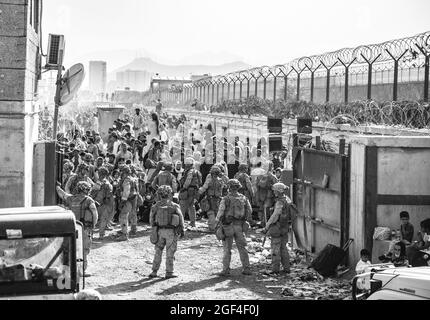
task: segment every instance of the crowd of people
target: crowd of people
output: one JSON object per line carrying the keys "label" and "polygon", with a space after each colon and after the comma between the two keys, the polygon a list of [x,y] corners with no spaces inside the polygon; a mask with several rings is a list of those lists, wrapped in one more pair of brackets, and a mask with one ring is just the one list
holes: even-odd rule
{"label": "crowd of people", "polygon": [[255,146],[249,146],[249,141],[243,142],[236,137],[233,144],[216,135],[211,124],[191,123],[183,116],[168,116],[159,106],[153,114],[144,109],[136,109],[134,116],[124,116],[114,122],[105,142],[99,132],[76,129],[58,135],[57,139],[63,154],[63,174],[57,188],[58,195],[85,225],[85,255],[89,253],[94,230],[98,228],[99,240],[104,240],[108,232],[120,228],[117,233],[109,234],[119,241],[128,241],[130,237],[136,236],[138,221],[149,223],[154,227],[153,243],[157,246],[152,276],[156,276],[161,260],[161,252],[167,247],[167,277],[173,276],[173,257],[176,250],[177,237],[183,235],[186,229],[195,231],[197,220],[205,218],[210,231],[215,232],[224,243],[224,266],[223,275],[228,275],[233,239],[236,240],[244,268],[244,274],[249,274],[249,263],[246,250],[246,241],[243,233],[249,226],[245,222],[261,228],[280,241],[274,241],[275,262],[274,271],[279,273],[279,264],[283,263],[285,271],[289,273],[289,259],[285,257],[288,230],[292,217],[292,210],[283,210],[292,206],[287,196],[288,187],[280,182],[285,158],[285,153],[269,154],[264,138]]}

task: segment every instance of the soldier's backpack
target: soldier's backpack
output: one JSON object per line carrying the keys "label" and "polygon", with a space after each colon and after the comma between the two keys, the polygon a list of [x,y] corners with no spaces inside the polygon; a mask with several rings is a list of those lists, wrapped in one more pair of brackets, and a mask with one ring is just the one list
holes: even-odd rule
{"label": "soldier's backpack", "polygon": [[208,194],[210,196],[221,197],[223,194],[223,183],[221,179],[211,177],[211,182],[209,187]]}
{"label": "soldier's backpack", "polygon": [[245,203],[246,198],[242,195],[239,197],[226,196],[224,199],[225,201],[225,209],[226,215],[225,213],[226,218],[225,220],[227,224],[231,223],[235,220],[245,220],[246,214],[245,209],[246,211],[246,201]]}
{"label": "soldier's backpack", "polygon": [[156,213],[155,216],[155,221],[158,227],[161,227],[174,228],[178,227],[180,222],[179,219],[179,215],[176,210],[174,206],[168,203],[157,203],[154,209]]}
{"label": "soldier's backpack", "polygon": [[274,238],[276,238],[287,235],[292,221],[292,215],[290,205],[287,201],[284,201],[282,211],[280,215],[279,219],[276,223],[271,225],[268,231],[268,235]]}
{"label": "soldier's backpack", "polygon": [[192,182],[191,180],[190,186],[194,187],[198,187],[202,184],[201,177],[199,174],[199,172],[197,170],[193,169],[193,173]]}
{"label": "soldier's backpack", "polygon": [[93,221],[93,217],[91,211],[89,210],[89,206],[88,202],[92,201],[92,199],[88,196],[86,196],[81,199],[77,196],[73,196],[70,200],[69,205],[70,210],[75,214],[75,218],[86,226],[91,226],[92,228]]}

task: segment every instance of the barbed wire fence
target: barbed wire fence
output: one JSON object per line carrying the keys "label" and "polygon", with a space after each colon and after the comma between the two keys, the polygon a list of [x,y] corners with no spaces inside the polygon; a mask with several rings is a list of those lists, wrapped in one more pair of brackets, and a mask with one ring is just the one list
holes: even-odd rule
{"label": "barbed wire fence", "polygon": [[[287,108],[291,109],[291,103],[302,101],[308,102],[308,112],[323,116],[322,111],[338,115],[340,111],[348,113],[357,113],[352,116],[363,121],[421,128],[429,126],[430,116],[428,105],[429,97],[430,31],[410,37],[393,40],[377,44],[365,45],[354,48],[345,48],[324,54],[298,58],[286,64],[271,66],[264,66],[205,78],[183,87],[182,92],[162,92],[161,97],[163,101],[188,105],[195,99],[205,105],[223,109],[228,105],[246,114],[245,109],[257,99],[260,104]],[[352,102],[356,103],[347,110],[339,110]],[[331,110],[320,110],[324,107]]]}

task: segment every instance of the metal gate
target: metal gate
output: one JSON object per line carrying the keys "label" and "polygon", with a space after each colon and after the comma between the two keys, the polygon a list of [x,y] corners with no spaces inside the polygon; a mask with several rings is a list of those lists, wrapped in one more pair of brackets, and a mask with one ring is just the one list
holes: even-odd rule
{"label": "metal gate", "polygon": [[306,248],[307,252],[314,253],[320,252],[327,244],[331,244],[342,247],[349,238],[349,206],[348,202],[349,196],[349,169],[348,156],[344,154],[339,154],[318,150],[299,147],[295,147],[293,151],[293,200],[299,210],[299,216],[297,220],[298,241]]}

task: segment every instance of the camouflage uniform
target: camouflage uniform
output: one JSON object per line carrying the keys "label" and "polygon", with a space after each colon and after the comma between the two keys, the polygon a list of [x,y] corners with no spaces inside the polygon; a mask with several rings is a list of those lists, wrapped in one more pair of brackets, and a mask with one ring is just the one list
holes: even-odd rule
{"label": "camouflage uniform", "polygon": [[184,235],[184,220],[179,206],[171,201],[172,189],[168,186],[162,186],[158,189],[157,194],[161,200],[152,207],[150,217],[150,223],[153,228],[157,228],[158,241],[155,245],[155,254],[153,264],[153,271],[150,277],[156,277],[162,261],[162,255],[165,247],[166,249],[166,278],[170,278],[174,277],[174,258],[177,248],[178,235]]}
{"label": "camouflage uniform", "polygon": [[75,215],[76,220],[82,222],[84,226],[83,232],[84,266],[84,271],[87,267],[87,257],[90,252],[92,242],[93,230],[97,222],[98,218],[98,214],[96,206],[94,200],[88,196],[91,188],[90,184],[86,182],[79,182],[77,187],[78,193],[77,195],[72,195],[64,192],[61,188],[57,187],[57,191],[62,199],[65,201],[65,204]]}
{"label": "camouflage uniform", "polygon": [[247,173],[249,167],[245,164],[241,164],[240,166],[239,164],[239,172],[235,175],[234,179],[238,180],[241,184],[243,186],[239,189],[239,193],[240,193],[246,196],[250,202],[252,204],[254,196],[253,193],[251,179]]}
{"label": "camouflage uniform", "polygon": [[181,190],[179,194],[180,206],[181,210],[184,216],[188,212],[190,220],[190,225],[195,227],[196,217],[196,213],[194,203],[197,197],[197,191],[202,183],[202,178],[201,173],[194,168],[194,159],[187,159],[185,162],[186,169],[181,179]]}
{"label": "camouflage uniform", "polygon": [[99,235],[100,233],[100,239],[104,238],[106,228],[111,218],[114,207],[114,203],[113,188],[108,180],[109,170],[103,167],[98,170],[99,177],[101,178],[100,183],[99,181],[100,188],[94,198],[94,199],[99,205],[98,209],[100,224]]}
{"label": "camouflage uniform", "polygon": [[123,241],[128,240],[129,231],[128,233],[129,220],[130,218],[131,228],[131,233],[135,234],[137,230],[137,216],[136,207],[137,203],[138,183],[137,179],[133,178],[131,175],[131,169],[127,166],[122,167],[122,173],[124,177],[121,184],[121,197],[120,212],[119,219],[121,227],[121,237],[117,240]]}
{"label": "camouflage uniform", "polygon": [[89,166],[84,163],[82,163],[77,166],[76,170],[76,174],[71,176],[70,177],[66,183],[65,188],[66,193],[74,195],[78,195],[78,191],[77,186],[79,182],[88,182],[92,185],[91,181],[88,177],[89,170]]}
{"label": "camouflage uniform", "polygon": [[269,171],[264,175],[258,177],[256,182],[257,188],[255,197],[256,199],[256,203],[259,207],[259,217],[263,227],[266,225],[268,215],[268,211],[273,207],[274,203],[274,199],[273,195],[272,186],[278,182],[278,180],[275,175],[271,172],[271,166],[269,166]]}
{"label": "camouflage uniform", "polygon": [[271,238],[272,269],[272,273],[279,273],[281,263],[283,267],[283,271],[289,273],[290,271],[290,259],[287,247],[289,230],[294,217],[293,208],[291,200],[285,195],[288,187],[281,183],[278,183],[273,186],[273,189],[276,200],[274,211],[266,226],[263,230],[263,232],[268,234]]}
{"label": "camouflage uniform", "polygon": [[216,226],[216,214],[218,213],[219,207],[223,194],[223,190],[227,187],[224,182],[221,176],[221,169],[216,165],[211,168],[211,171],[206,180],[204,185],[198,190],[200,195],[207,193],[207,200],[209,205],[209,209],[207,213],[208,217],[208,226],[210,231],[214,231]]}
{"label": "camouflage uniform", "polygon": [[253,223],[251,215],[252,211],[251,205],[246,197],[238,192],[238,190],[241,186],[240,182],[234,179],[229,181],[230,194],[223,198],[220,204],[218,214],[216,220],[222,223],[222,228],[224,229],[225,239],[223,242],[224,251],[223,262],[223,271],[220,275],[228,276],[230,272],[231,252],[234,239],[235,240],[243,267],[243,274],[248,275],[250,274],[250,266],[248,253],[246,249],[247,243],[244,233],[247,222]]}
{"label": "camouflage uniform", "polygon": [[162,186],[166,185],[171,187],[173,191],[173,193],[177,193],[178,186],[176,178],[172,173],[173,168],[173,164],[171,163],[168,163],[164,164],[164,170],[157,174],[152,183],[152,187],[156,190],[161,186]]}

